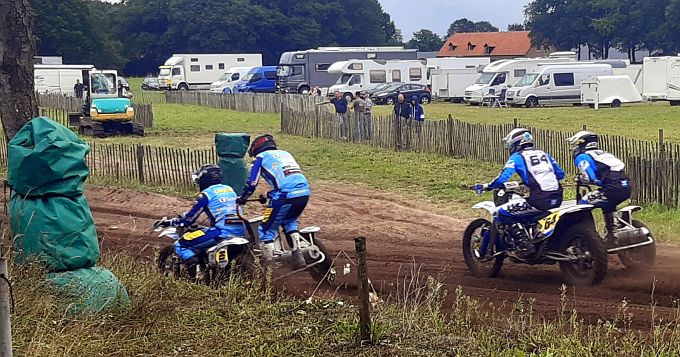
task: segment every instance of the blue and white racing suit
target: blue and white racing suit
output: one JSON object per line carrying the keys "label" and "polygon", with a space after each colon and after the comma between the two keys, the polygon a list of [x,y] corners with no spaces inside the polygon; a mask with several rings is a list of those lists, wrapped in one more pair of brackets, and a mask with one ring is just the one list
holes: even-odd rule
{"label": "blue and white racing suit", "polygon": [[290,153],[282,150],[268,150],[258,154],[252,164],[250,175],[242,196],[244,200],[254,192],[259,182],[259,178],[263,177],[272,188],[267,194],[270,200],[259,229],[260,242],[270,242],[274,240],[278,232],[278,228],[282,225],[286,235],[298,231],[298,219],[307,205],[310,194],[309,185],[298,164]]}
{"label": "blue and white racing suit", "polygon": [[582,174],[581,177],[588,180],[586,182],[600,186],[600,190],[593,191],[582,197],[580,203],[587,203],[602,209],[605,214],[616,212],[617,205],[629,198],[631,194],[631,189],[629,179],[624,170],[626,165],[613,155],[607,152],[600,150],[589,150],[580,154],[575,157],[575,164]]}
{"label": "blue and white racing suit", "polygon": [[236,214],[236,203],[237,195],[229,185],[217,184],[209,187],[197,195],[196,202],[190,211],[183,215],[183,217],[175,222],[175,225],[191,226],[202,213],[206,213],[210,223],[210,227],[197,231],[185,233],[175,244],[175,251],[181,259],[185,261],[190,259],[196,255],[198,251],[209,248],[220,241],[226,239],[233,237],[245,237],[245,231],[243,223]]}
{"label": "blue and white racing suit", "polygon": [[490,189],[501,188],[514,174],[518,174],[524,184],[529,188],[530,195],[527,199],[521,198],[512,200],[498,207],[496,213],[495,219],[504,223],[511,223],[515,218],[533,215],[561,206],[563,196],[563,190],[559,181],[566,175],[562,169],[550,155],[540,150],[528,148],[516,152],[511,155],[500,175],[488,185]]}

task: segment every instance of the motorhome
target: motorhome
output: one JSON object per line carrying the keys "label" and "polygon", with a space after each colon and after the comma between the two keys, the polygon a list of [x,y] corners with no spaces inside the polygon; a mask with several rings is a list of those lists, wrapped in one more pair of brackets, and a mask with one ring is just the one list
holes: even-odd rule
{"label": "motorhome", "polygon": [[233,91],[235,84],[244,78],[253,67],[232,67],[227,70],[218,80],[212,83],[210,87],[210,92],[217,93],[222,93],[226,94],[233,93]]}
{"label": "motorhome", "polygon": [[427,85],[425,62],[420,60],[393,60],[389,61],[379,60],[352,60],[337,62],[331,65],[328,70],[329,74],[339,75],[340,77],[335,84],[330,87],[328,93],[330,95],[337,91],[341,92],[347,100],[352,100],[356,92],[373,89],[381,84],[390,82],[397,83],[410,83]]}
{"label": "motorhome", "polygon": [[211,84],[224,74],[224,71],[229,68],[239,66],[262,66],[262,54],[173,54],[159,69],[158,79],[161,88],[172,90],[209,89]]}
{"label": "motorhome", "polygon": [[626,75],[611,75],[607,76],[593,76],[584,78],[581,84],[581,104],[588,105],[592,107],[598,107],[601,105],[608,105],[612,107],[618,107],[625,103],[630,103],[641,102],[642,98],[631,78]]}
{"label": "motorhome", "polygon": [[487,65],[491,63],[490,57],[442,57],[438,58],[426,58],[426,66],[428,70],[439,69],[473,69],[482,68]]}
{"label": "motorhome", "polygon": [[447,100],[459,103],[464,101],[465,94],[465,90],[470,86],[476,82],[480,75],[481,68],[465,68],[461,69],[432,69],[429,71],[430,75],[430,84],[433,96],[438,99]]}
{"label": "motorhome", "polygon": [[669,101],[672,106],[680,106],[680,54],[676,57],[671,56],[663,57],[648,57],[643,60],[643,98],[652,101]]}
{"label": "motorhome", "polygon": [[548,105],[577,104],[581,102],[581,83],[584,78],[591,76],[604,76],[613,74],[612,66],[608,64],[588,64],[577,63],[573,64],[551,65],[540,68],[540,71],[528,73],[514,86],[507,91],[506,95],[506,99],[509,105],[517,106],[536,107],[540,105]]}
{"label": "motorhome", "polygon": [[277,70],[277,92],[286,93],[296,93],[305,94],[315,87],[326,88],[336,83],[341,75],[329,73],[328,70],[332,64],[340,61],[357,60],[417,60],[418,52],[414,49],[406,49],[402,47],[397,46],[393,47],[323,47],[303,51],[285,52],[281,56]]}
{"label": "motorhome", "polygon": [[94,65],[70,65],[56,64],[52,65],[48,64],[34,64],[34,81],[35,91],[42,93],[56,93],[70,95],[74,95],[74,87],[77,81],[84,83],[83,73],[87,72],[94,69]]}

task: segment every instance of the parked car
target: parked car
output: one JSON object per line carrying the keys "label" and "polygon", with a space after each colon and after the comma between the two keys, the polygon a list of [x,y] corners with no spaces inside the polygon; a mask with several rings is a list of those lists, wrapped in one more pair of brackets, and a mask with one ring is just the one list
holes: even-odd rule
{"label": "parked car", "polygon": [[388,91],[390,87],[403,85],[405,83],[398,82],[396,83],[385,83],[381,84],[375,88],[366,91],[368,94],[370,96],[374,94],[379,92]]}
{"label": "parked car", "polygon": [[154,77],[146,77],[148,78],[144,78],[141,85],[141,89],[144,90],[160,90],[160,87],[158,79]]}
{"label": "parked car", "polygon": [[397,100],[398,94],[403,94],[407,101],[414,95],[418,96],[422,104],[426,104],[431,102],[431,94],[429,89],[427,86],[419,84],[405,84],[396,84],[385,89],[385,90],[374,93],[371,97],[372,101],[376,104],[382,104],[393,105]]}

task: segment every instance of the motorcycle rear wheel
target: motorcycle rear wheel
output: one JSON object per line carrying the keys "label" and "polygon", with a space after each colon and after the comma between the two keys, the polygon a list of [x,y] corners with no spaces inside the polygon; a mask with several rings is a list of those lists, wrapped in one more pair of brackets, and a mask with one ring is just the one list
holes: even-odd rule
{"label": "motorcycle rear wheel", "polygon": [[495,254],[495,246],[493,236],[490,241],[485,257],[480,257],[478,252],[481,244],[481,234],[484,229],[490,229],[489,234],[496,235],[495,228],[489,220],[481,218],[473,221],[468,225],[464,233],[462,242],[463,246],[463,254],[466,264],[473,275],[483,277],[495,277],[499,274],[504,262],[505,256],[500,255],[488,261],[482,261],[481,259]]}
{"label": "motorcycle rear wheel", "polygon": [[559,251],[566,255],[569,248],[573,248],[583,254],[590,253],[590,261],[586,262],[580,260],[579,262],[559,261],[560,269],[565,279],[569,284],[577,286],[586,286],[595,285],[601,282],[607,274],[607,252],[602,240],[595,231],[582,225],[574,225],[564,233],[560,242]]}
{"label": "motorcycle rear wheel", "polygon": [[[634,270],[644,269],[650,267],[655,264],[656,252],[655,242],[647,245],[636,248],[619,251],[617,254],[622,264],[628,268]],[[642,222],[634,219],[631,223],[636,228],[645,228],[649,231],[648,227]],[[650,236],[653,237],[650,230]]]}

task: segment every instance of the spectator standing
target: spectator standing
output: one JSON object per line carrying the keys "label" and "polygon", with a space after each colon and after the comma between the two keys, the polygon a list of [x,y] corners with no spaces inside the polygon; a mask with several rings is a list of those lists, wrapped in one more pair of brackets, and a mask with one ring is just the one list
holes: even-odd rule
{"label": "spectator standing", "polygon": [[363,122],[364,132],[368,141],[371,137],[372,117],[372,111],[373,103],[366,91],[361,92],[361,97],[365,102],[363,117]]}
{"label": "spectator standing", "polygon": [[338,119],[340,126],[340,136],[341,140],[347,140],[348,131],[347,128],[347,114],[348,104],[346,99],[342,95],[339,91],[336,91],[333,98],[328,101],[321,102],[316,104],[317,106],[322,105],[329,104],[333,104],[335,108],[336,115]]}
{"label": "spectator standing", "polygon": [[76,83],[74,86],[74,91],[77,98],[81,99],[83,98],[84,86],[80,81],[77,78]]}
{"label": "spectator standing", "polygon": [[359,139],[361,140],[364,138],[363,125],[363,120],[365,105],[365,100],[361,96],[361,92],[355,93],[355,98],[352,104],[352,109],[354,113],[355,122],[357,127],[356,128],[356,132]]}
{"label": "spectator standing", "polygon": [[416,133],[420,134],[422,125],[425,119],[425,115],[423,106],[419,103],[419,99],[417,95],[411,96],[411,117],[415,122],[416,129]]}
{"label": "spectator standing", "polygon": [[402,140],[402,126],[405,124],[410,127],[411,109],[411,105],[404,100],[404,95],[399,93],[398,99],[394,106],[395,124],[395,147],[398,149],[403,149]]}

